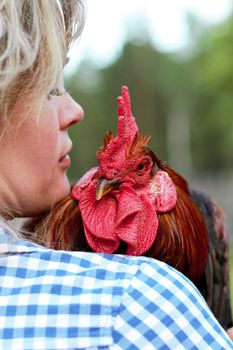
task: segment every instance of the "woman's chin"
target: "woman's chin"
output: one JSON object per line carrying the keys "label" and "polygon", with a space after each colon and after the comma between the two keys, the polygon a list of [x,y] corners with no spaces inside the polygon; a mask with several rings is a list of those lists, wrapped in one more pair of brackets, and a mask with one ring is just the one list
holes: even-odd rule
{"label": "woman's chin", "polygon": [[52,205],[53,205],[61,200],[70,193],[70,188],[71,188],[67,175],[65,175],[60,183],[61,184],[56,185],[56,191],[53,196]]}
{"label": "woman's chin", "polygon": [[44,183],[42,187],[36,189],[34,188],[32,193],[31,189],[27,194],[27,198],[20,202],[20,210],[16,211],[16,216],[25,217],[33,217],[38,216],[48,211],[55,205],[70,193],[70,184],[68,179],[64,171],[63,174],[59,174],[58,178],[53,178],[53,181],[48,181]]}
{"label": "woman's chin", "polygon": [[45,196],[41,196],[41,202],[38,197],[38,200],[37,205],[33,208],[32,209],[30,217],[31,216],[35,216],[40,215],[43,213],[47,212],[53,207],[60,201],[70,193],[70,184],[67,177],[66,176],[64,180],[53,186],[55,187],[52,188],[57,191],[50,192],[51,188],[43,195]]}

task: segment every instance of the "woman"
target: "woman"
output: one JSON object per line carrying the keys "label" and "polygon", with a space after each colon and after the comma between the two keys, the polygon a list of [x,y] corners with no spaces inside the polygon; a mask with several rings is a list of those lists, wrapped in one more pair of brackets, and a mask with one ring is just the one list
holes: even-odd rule
{"label": "woman", "polygon": [[83,7],[81,1],[61,0],[6,0],[0,2],[1,34],[0,54],[1,74],[0,88],[1,128],[0,157],[0,199],[1,205],[0,256],[0,349],[7,349],[120,349],[233,349],[233,344],[218,323],[193,285],[183,276],[166,264],[145,258],[138,258],[80,252],[54,251],[23,240],[18,233],[9,228],[5,219],[38,215],[47,210],[68,193],[70,189],[66,174],[70,162],[68,154],[71,149],[71,142],[67,133],[70,126],[83,118],[83,112],[80,106],[63,90],[62,71],[68,48],[79,32],[82,23]]}

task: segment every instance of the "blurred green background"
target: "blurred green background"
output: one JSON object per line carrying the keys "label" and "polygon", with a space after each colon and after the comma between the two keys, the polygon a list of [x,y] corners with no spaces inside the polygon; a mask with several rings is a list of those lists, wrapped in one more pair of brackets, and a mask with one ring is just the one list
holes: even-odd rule
{"label": "blurred green background", "polygon": [[[230,247],[233,242],[233,16],[229,16],[222,24],[207,26],[190,13],[187,17],[187,25],[189,29],[189,42],[185,49],[176,52],[166,53],[162,52],[152,43],[145,27],[141,36],[139,25],[138,34],[126,40],[122,51],[111,64],[101,68],[92,60],[83,60],[74,71],[66,76],[66,88],[85,110],[85,117],[82,123],[72,128],[70,134],[74,144],[72,156],[72,167],[69,173],[70,181],[74,182],[91,167],[96,165],[95,152],[102,143],[103,136],[106,130],[116,131],[117,121],[117,107],[116,98],[120,93],[122,85],[127,85],[130,90],[133,112],[142,133],[152,135],[150,146],[161,159],[165,160],[186,177],[190,184],[205,191],[214,197],[226,213],[226,222],[230,235]],[[231,291],[233,304],[233,257],[231,257]]]}
{"label": "blurred green background", "polygon": [[232,310],[233,308],[233,251],[231,248],[231,259],[230,274],[230,278],[231,294],[231,300]]}

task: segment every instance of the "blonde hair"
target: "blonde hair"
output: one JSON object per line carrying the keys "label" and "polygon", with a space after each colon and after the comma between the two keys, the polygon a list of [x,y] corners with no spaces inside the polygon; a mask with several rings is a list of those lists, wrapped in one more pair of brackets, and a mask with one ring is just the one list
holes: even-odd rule
{"label": "blonde hair", "polygon": [[12,112],[18,103],[27,96],[30,96],[30,103],[32,103],[40,105],[41,99],[52,89],[56,88],[56,85],[61,77],[64,65],[66,61],[67,52],[73,42],[79,35],[82,29],[84,18],[84,5],[82,0],[0,0],[0,135],[4,131],[9,123]]}

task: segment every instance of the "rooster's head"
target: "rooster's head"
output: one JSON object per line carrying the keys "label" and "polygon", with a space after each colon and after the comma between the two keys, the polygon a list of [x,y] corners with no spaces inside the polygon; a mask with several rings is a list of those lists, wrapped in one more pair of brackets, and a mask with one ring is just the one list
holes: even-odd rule
{"label": "rooster's head", "polygon": [[125,242],[127,246],[127,254],[140,255],[150,248],[155,239],[158,226],[157,212],[167,212],[173,209],[176,203],[176,190],[173,182],[167,172],[162,170],[162,164],[156,157],[147,145],[149,138],[141,135],[131,111],[130,99],[127,87],[125,85],[122,89],[122,96],[118,98],[118,129],[115,137],[110,131],[106,133],[103,146],[97,153],[97,159],[99,163],[99,167],[90,170],[73,188],[72,197],[78,201],[84,225],[84,229],[87,240],[91,247],[96,251],[110,253],[115,252],[119,247],[121,242]]}

